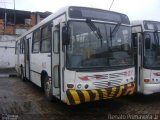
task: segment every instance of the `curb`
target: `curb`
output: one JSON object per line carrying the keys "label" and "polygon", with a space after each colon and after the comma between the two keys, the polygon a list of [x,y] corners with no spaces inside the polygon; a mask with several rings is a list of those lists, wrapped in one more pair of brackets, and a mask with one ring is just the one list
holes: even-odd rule
{"label": "curb", "polygon": [[0,74],[0,77],[17,77],[17,74]]}
{"label": "curb", "polygon": [[0,77],[9,77],[9,75],[7,74],[0,74]]}

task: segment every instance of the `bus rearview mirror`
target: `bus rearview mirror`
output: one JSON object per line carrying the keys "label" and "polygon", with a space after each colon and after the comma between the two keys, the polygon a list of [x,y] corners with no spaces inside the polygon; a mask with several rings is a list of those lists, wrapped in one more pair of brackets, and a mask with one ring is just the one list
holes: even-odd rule
{"label": "bus rearview mirror", "polygon": [[68,30],[66,26],[65,25],[62,29],[62,44],[65,45],[69,45],[69,34]]}

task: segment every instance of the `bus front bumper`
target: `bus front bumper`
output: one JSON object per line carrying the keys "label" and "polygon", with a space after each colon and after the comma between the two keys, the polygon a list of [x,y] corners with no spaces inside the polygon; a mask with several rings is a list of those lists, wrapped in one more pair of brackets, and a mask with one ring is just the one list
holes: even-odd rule
{"label": "bus front bumper", "polygon": [[144,87],[143,94],[147,95],[155,93],[160,92],[160,84],[144,84]]}
{"label": "bus front bumper", "polygon": [[132,82],[121,86],[119,86],[108,88],[99,89],[91,90],[78,90],[68,89],[66,92],[67,97],[66,102],[69,105],[74,105],[83,103],[88,102],[102,100],[114,98],[119,97],[125,95],[132,95],[134,93],[135,89],[135,84],[136,83]]}

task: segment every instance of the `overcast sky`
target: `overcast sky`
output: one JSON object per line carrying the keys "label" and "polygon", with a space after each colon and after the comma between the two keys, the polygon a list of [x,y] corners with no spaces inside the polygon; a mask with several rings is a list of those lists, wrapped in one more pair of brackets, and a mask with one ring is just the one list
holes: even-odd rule
{"label": "overcast sky", "polygon": [[[36,11],[44,12],[46,11],[55,12],[61,8],[65,6],[74,5],[79,6],[83,6],[99,8],[108,10],[112,2],[112,0],[15,0],[15,8],[19,10],[23,10],[35,12]],[[114,0],[113,6],[112,6],[111,10],[114,11],[120,12],[128,15],[131,21],[132,20],[138,20],[142,19],[149,20],[155,20],[160,21],[160,0]],[[0,0],[0,7],[13,9],[14,7],[13,0]]]}

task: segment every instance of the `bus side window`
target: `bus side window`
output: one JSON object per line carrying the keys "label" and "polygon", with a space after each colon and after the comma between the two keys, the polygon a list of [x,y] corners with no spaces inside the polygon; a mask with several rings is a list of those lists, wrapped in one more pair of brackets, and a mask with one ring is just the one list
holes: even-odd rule
{"label": "bus side window", "polygon": [[34,32],[33,33],[33,37],[32,50],[33,53],[38,53],[40,48],[40,29],[39,29]]}
{"label": "bus side window", "polygon": [[51,48],[51,30],[50,30],[48,25],[43,28],[42,27],[42,32],[41,35],[42,33],[41,44],[41,52],[50,52]]}
{"label": "bus side window", "polygon": [[54,30],[53,37],[54,41],[53,39],[54,43],[53,46],[54,46],[53,50],[55,53],[59,53],[59,39],[60,35],[59,37],[59,31],[57,29],[55,32]]}

